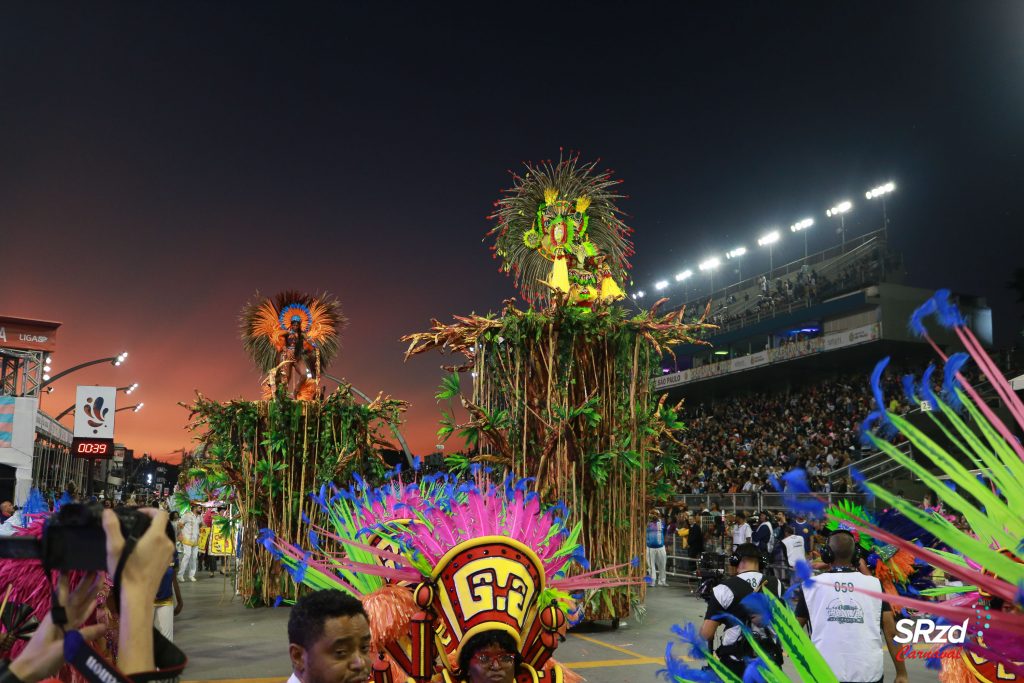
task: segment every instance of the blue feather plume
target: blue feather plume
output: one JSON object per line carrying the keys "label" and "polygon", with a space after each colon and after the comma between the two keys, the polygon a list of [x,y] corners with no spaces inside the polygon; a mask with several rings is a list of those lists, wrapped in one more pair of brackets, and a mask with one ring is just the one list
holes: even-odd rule
{"label": "blue feather plume", "polygon": [[672,652],[674,643],[670,641],[666,646],[665,657],[666,669],[660,670],[656,673],[669,681],[694,681],[702,683],[718,683],[721,679],[713,672],[691,667],[682,658],[676,658]]}
{"label": "blue feather plume", "polygon": [[921,337],[927,335],[927,330],[924,326],[923,321],[928,317],[936,312],[937,307],[934,298],[929,298],[911,314],[909,321],[909,328],[916,336]]}
{"label": "blue feather plume", "polygon": [[760,618],[760,625],[764,627],[772,626],[772,618],[771,607],[767,597],[764,593],[758,592],[750,594],[740,602],[751,614]]}
{"label": "blue feather plume", "polygon": [[918,400],[915,389],[915,377],[911,374],[907,374],[902,377],[902,385],[905,397],[911,405],[918,405]]}
{"label": "blue feather plume", "polygon": [[766,683],[761,671],[762,664],[761,659],[757,658],[751,660],[747,665],[744,671],[742,679],[743,683]]}
{"label": "blue feather plume", "polygon": [[867,485],[866,477],[857,468],[850,466],[850,477],[858,488],[867,495],[869,503],[875,501],[875,495]]}
{"label": "blue feather plume", "polygon": [[944,365],[943,386],[943,397],[947,404],[958,412],[962,410],[963,406],[961,401],[955,390],[960,388],[960,384],[956,377],[966,362],[970,360],[969,354],[962,352],[951,354]]}
{"label": "blue feather plume", "polygon": [[937,315],[940,325],[948,329],[954,327],[966,325],[966,320],[957,307],[951,300],[951,293],[949,289],[938,289],[932,297],[935,302]]}

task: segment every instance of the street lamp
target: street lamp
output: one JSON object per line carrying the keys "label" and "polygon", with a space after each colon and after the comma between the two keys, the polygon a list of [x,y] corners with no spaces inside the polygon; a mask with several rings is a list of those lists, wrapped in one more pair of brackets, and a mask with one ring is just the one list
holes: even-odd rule
{"label": "street lamp", "polygon": [[844,252],[845,250],[845,223],[844,214],[848,212],[852,209],[852,202],[847,200],[839,203],[827,211],[826,215],[831,218],[838,216],[841,222],[841,226],[840,230],[842,238],[842,244]]}
{"label": "street lamp", "polygon": [[769,279],[771,278],[771,274],[773,270],[773,245],[780,240],[780,234],[778,230],[772,230],[772,231],[764,235],[758,239],[758,246],[768,246],[769,250],[770,260]]}
{"label": "street lamp", "polygon": [[705,260],[698,265],[700,271],[708,271],[710,288],[710,293],[712,296],[714,292],[713,279],[713,275],[714,269],[720,265],[720,259],[717,257],[712,257]]}
{"label": "street lamp", "polygon": [[[128,354],[127,350],[117,356],[98,359],[79,364],[60,373],[52,377],[44,375],[44,382],[39,385],[39,390],[43,390],[48,386],[59,379],[71,373],[93,365],[109,362],[117,368],[126,361]],[[53,359],[48,357],[47,362]]]}
{"label": "street lamp", "polygon": [[742,281],[741,262],[742,257],[747,253],[747,248],[740,246],[726,253],[726,259],[737,259],[737,267],[738,281]]}
{"label": "street lamp", "polygon": [[888,224],[886,208],[886,195],[895,191],[895,184],[891,181],[874,188],[865,193],[865,197],[868,199],[880,198],[882,202],[883,220],[883,229],[886,233],[887,238],[887,228]]}
{"label": "street lamp", "polygon": [[135,405],[122,407],[115,410],[115,413],[130,410],[134,412],[139,412],[144,405],[144,403],[140,403]]}
{"label": "street lamp", "polygon": [[805,218],[790,226],[791,232],[803,232],[805,245],[805,260],[808,256],[807,235],[807,229],[813,226],[814,222],[812,218]]}

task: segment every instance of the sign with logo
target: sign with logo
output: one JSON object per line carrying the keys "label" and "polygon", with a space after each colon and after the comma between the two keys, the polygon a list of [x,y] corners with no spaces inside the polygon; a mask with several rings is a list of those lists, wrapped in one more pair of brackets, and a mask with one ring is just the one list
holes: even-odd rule
{"label": "sign with logo", "polygon": [[39,351],[52,352],[56,350],[56,333],[60,323],[8,317],[0,317],[0,347]]}
{"label": "sign with logo", "polygon": [[114,439],[114,419],[116,408],[116,387],[77,386],[74,428],[74,435],[76,439],[80,437],[100,439]]}

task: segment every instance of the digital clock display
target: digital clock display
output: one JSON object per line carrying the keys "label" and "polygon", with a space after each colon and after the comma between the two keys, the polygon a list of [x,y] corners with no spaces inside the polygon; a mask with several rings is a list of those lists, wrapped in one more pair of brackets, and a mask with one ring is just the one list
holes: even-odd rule
{"label": "digital clock display", "polygon": [[84,438],[81,437],[73,439],[71,451],[73,456],[87,458],[107,458],[112,457],[114,448],[113,440],[100,438]]}

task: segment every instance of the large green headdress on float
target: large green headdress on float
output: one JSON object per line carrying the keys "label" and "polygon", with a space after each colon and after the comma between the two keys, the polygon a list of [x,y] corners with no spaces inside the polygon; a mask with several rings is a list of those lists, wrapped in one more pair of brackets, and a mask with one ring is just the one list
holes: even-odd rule
{"label": "large green headdress on float", "polygon": [[623,297],[621,286],[627,278],[628,259],[634,252],[628,236],[632,231],[621,219],[622,213],[614,202],[624,197],[614,190],[621,181],[612,179],[610,170],[596,171],[597,162],[581,163],[577,155],[556,162],[546,161],[536,165],[526,164],[526,172],[521,175],[513,173],[514,183],[495,204],[496,210],[490,217],[497,223],[487,235],[496,238],[492,250],[502,262],[501,270],[512,274],[525,299],[546,301],[554,297],[554,292],[563,292],[575,305],[588,306],[599,300],[613,300]]}

